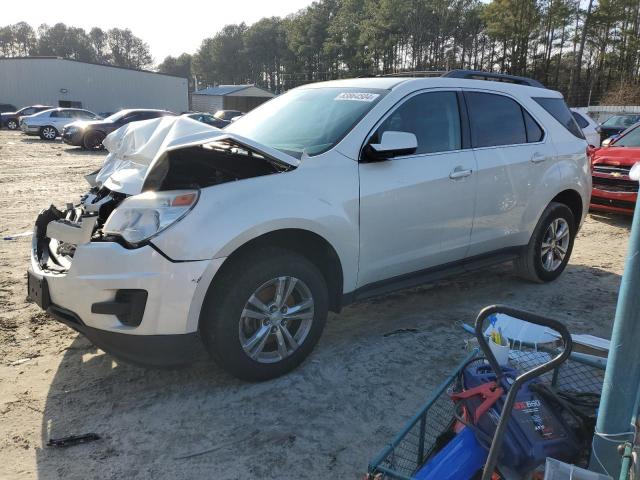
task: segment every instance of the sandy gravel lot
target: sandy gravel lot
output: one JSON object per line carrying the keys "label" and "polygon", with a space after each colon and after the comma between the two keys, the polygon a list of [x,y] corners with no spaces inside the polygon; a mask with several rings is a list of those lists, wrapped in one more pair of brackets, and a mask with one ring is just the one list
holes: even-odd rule
{"label": "sandy gravel lot", "polygon": [[[230,377],[206,360],[179,370],[147,370],[118,363],[68,328],[53,321],[24,299],[30,239],[0,240],[0,479],[179,479],[196,478],[241,479],[357,478],[365,471],[367,463],[415,411],[432,389],[462,356],[463,334],[455,322],[471,321],[482,306],[500,302],[537,311],[565,321],[572,331],[609,336],[631,220],[624,217],[590,215],[576,242],[573,256],[565,274],[553,284],[537,285],[521,282],[507,265],[349,307],[339,315],[332,315],[316,350],[302,367],[284,378],[261,384],[245,384]],[[52,202],[60,205],[75,200],[86,189],[82,175],[99,166],[105,154],[89,154],[57,142],[51,143],[0,130],[0,238],[30,230],[38,211]],[[97,432],[103,439],[63,450],[45,446],[50,437]],[[388,336],[383,334],[406,327],[417,331]]]}

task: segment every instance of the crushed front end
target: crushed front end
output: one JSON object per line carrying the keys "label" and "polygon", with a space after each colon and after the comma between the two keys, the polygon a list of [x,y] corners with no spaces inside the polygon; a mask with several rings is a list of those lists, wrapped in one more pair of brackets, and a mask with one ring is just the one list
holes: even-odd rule
{"label": "crushed front end", "polygon": [[110,214],[128,196],[102,188],[94,188],[76,204],[67,204],[64,209],[51,206],[40,213],[35,223],[31,253],[31,266],[28,272],[28,296],[50,315],[88,337],[93,343],[117,357],[133,363],[154,366],[176,365],[192,361],[203,351],[197,333],[197,327],[189,317],[190,306],[198,282],[207,267],[208,261],[173,262],[151,244],[130,248],[119,239],[104,234],[103,227]]}

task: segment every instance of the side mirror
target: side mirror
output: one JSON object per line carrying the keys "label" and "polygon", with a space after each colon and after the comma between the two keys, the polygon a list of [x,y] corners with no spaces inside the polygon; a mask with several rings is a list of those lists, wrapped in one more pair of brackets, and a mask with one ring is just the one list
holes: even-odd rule
{"label": "side mirror", "polygon": [[386,160],[396,156],[405,155],[409,155],[416,152],[417,146],[417,139],[414,133],[395,131],[385,131],[382,135],[379,143],[371,143],[366,146],[363,151],[363,160],[367,162],[374,162]]}
{"label": "side mirror", "polygon": [[601,144],[602,147],[606,147],[610,146],[611,143],[619,137],[619,135],[613,135],[602,141]]}

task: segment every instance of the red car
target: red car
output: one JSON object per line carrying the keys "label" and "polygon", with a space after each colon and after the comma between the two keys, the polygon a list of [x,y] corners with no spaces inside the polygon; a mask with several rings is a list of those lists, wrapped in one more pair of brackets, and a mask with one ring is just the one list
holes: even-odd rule
{"label": "red car", "polygon": [[606,146],[592,149],[590,154],[591,158],[593,186],[590,209],[627,214],[632,214],[634,210],[638,193],[638,181],[629,179],[629,172],[635,163],[640,162],[640,122],[623,132]]}

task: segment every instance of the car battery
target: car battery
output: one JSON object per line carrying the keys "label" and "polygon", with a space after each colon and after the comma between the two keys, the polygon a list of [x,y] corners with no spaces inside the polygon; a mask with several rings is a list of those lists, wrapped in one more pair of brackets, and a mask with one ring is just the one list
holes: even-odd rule
{"label": "car battery", "polygon": [[[570,427],[552,406],[531,390],[531,386],[541,380],[534,379],[523,384],[516,396],[516,401],[501,445],[498,460],[498,467],[524,476],[543,463],[549,457],[568,462],[575,460],[581,451]],[[488,410],[477,419],[476,426],[484,435],[478,435],[478,440],[489,448],[488,442],[493,436],[496,429],[508,390],[518,375],[518,371],[504,366],[502,378],[498,386],[496,376],[489,364],[482,361],[477,361],[467,366],[463,371],[464,390],[492,383],[498,388],[502,388],[502,394]],[[464,402],[469,418],[476,418],[475,412],[483,403],[483,399],[479,396],[467,398]]]}

